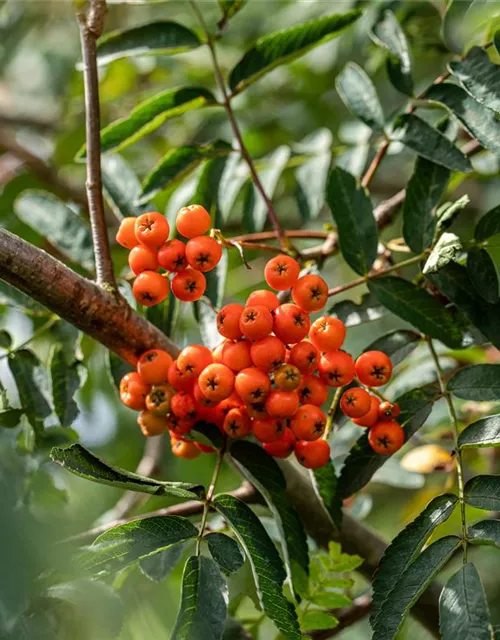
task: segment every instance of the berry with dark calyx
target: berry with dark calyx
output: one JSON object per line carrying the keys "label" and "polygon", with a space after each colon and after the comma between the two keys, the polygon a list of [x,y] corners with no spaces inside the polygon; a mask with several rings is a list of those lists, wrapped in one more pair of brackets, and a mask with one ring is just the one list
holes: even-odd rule
{"label": "berry with dark calyx", "polygon": [[170,433],[177,437],[181,437],[190,433],[194,427],[195,419],[181,418],[172,413],[167,416],[167,422]]}
{"label": "berry with dark calyx", "polygon": [[278,439],[272,442],[262,444],[264,449],[270,456],[283,459],[288,457],[294,450],[296,442],[296,438],[291,429],[285,426],[284,432]]}
{"label": "berry with dark calyx", "polygon": [[265,401],[258,401],[260,402],[246,403],[245,406],[248,414],[251,418],[261,420],[266,419],[270,417],[268,413],[266,408]]}
{"label": "berry with dark calyx", "polygon": [[281,419],[271,418],[264,418],[262,419],[254,419],[252,425],[252,431],[256,439],[263,443],[267,443],[276,441],[283,435],[285,428],[285,421]]}
{"label": "berry with dark calyx", "polygon": [[206,288],[206,279],[202,272],[190,268],[188,268],[179,272],[173,277],[171,285],[173,294],[181,301],[192,302],[199,300],[205,292]]}
{"label": "berry with dark calyx", "polygon": [[197,416],[196,402],[193,394],[189,393],[190,392],[179,391],[172,397],[171,404],[171,411],[179,418],[184,419],[195,420]]}
{"label": "berry with dark calyx", "polygon": [[250,352],[252,361],[255,366],[260,369],[267,372],[272,371],[284,363],[286,354],[286,347],[277,337],[272,335],[266,337],[251,344]]}
{"label": "berry with dark calyx", "polygon": [[296,305],[292,304],[283,304],[274,311],[274,321],[273,330],[276,336],[285,344],[294,344],[303,340],[307,335],[311,325],[309,317],[306,312]]}
{"label": "berry with dark calyx", "polygon": [[217,323],[217,328],[220,335],[228,339],[237,340],[241,338],[243,334],[240,327],[240,319],[244,309],[243,305],[232,303],[221,308],[217,315],[216,321]]}
{"label": "berry with dark calyx", "polygon": [[146,397],[145,402],[146,409],[152,413],[160,415],[165,415],[169,413],[171,400],[175,392],[169,384],[160,384],[154,386]]}
{"label": "berry with dark calyx", "polygon": [[177,360],[170,365],[168,372],[168,382],[175,390],[180,391],[191,391],[195,382],[195,378],[187,375],[179,370],[177,364]]}
{"label": "berry with dark calyx", "polygon": [[185,255],[185,244],[181,241],[177,239],[173,239],[164,243],[159,249],[157,253],[157,259],[160,266],[170,272],[179,272],[185,270],[187,266],[187,261]]}
{"label": "berry with dark calyx", "polygon": [[250,367],[241,371],[236,375],[235,384],[235,389],[238,395],[244,403],[249,404],[264,401],[271,388],[271,382],[267,374],[260,370],[254,367]]}
{"label": "berry with dark calyx", "polygon": [[167,240],[170,230],[168,222],[164,216],[157,212],[148,212],[137,217],[135,221],[135,235],[138,241],[142,244],[152,248],[157,249]]}
{"label": "berry with dark calyx", "polygon": [[322,436],[325,430],[326,424],[326,416],[317,406],[310,404],[306,404],[299,408],[291,421],[291,428],[298,440],[304,440],[311,441],[316,440]]}
{"label": "berry with dark calyx", "polygon": [[245,408],[234,408],[229,411],[224,420],[223,427],[226,434],[232,438],[239,438],[248,435],[251,431],[251,420],[247,413]]}
{"label": "berry with dark calyx", "polygon": [[329,351],[321,356],[318,368],[320,376],[329,387],[339,387],[347,385],[354,379],[355,371],[354,362],[352,358],[347,352],[340,351]]}
{"label": "berry with dark calyx", "polygon": [[320,439],[313,441],[298,441],[295,446],[295,454],[298,461],[301,465],[308,469],[313,469],[320,468],[326,465],[330,459],[330,444],[324,440]]}
{"label": "berry with dark calyx", "polygon": [[221,401],[229,397],[233,392],[235,381],[235,376],[232,370],[223,364],[214,363],[207,366],[201,373],[198,379],[198,384],[202,393],[208,400]]}
{"label": "berry with dark calyx", "polygon": [[164,301],[168,296],[170,288],[167,278],[154,271],[144,271],[138,275],[134,281],[132,289],[135,299],[142,305],[148,307],[154,306]]}
{"label": "berry with dark calyx", "polygon": [[204,273],[210,271],[215,268],[220,261],[222,256],[222,247],[215,239],[208,236],[198,236],[188,241],[185,250],[186,259],[189,265],[193,268]]}
{"label": "berry with dark calyx", "polygon": [[273,316],[267,307],[261,305],[257,306],[245,307],[241,315],[239,323],[239,327],[243,335],[252,341],[261,340],[270,334],[273,329]]}
{"label": "berry with dark calyx", "polygon": [[293,365],[289,364],[283,364],[275,371],[273,379],[276,386],[280,389],[287,391],[292,391],[296,389],[300,386],[302,377],[299,369]]}
{"label": "berry with dark calyx", "polygon": [[177,367],[179,371],[189,378],[196,378],[200,375],[204,368],[213,362],[213,356],[210,349],[202,345],[187,345],[180,353],[177,359]]}
{"label": "berry with dark calyx", "polygon": [[207,210],[202,206],[197,204],[194,204],[181,208],[177,214],[176,221],[176,227],[178,232],[183,236],[190,239],[204,234],[211,228],[211,217]]}
{"label": "berry with dark calyx", "polygon": [[292,287],[291,294],[293,302],[305,311],[309,313],[318,311],[324,307],[328,299],[328,287],[324,279],[317,275],[310,275],[301,276]]}
{"label": "berry with dark calyx", "polygon": [[303,373],[310,374],[317,368],[319,359],[319,353],[317,348],[309,340],[304,340],[299,342],[293,346],[290,352],[289,362],[294,365]]}
{"label": "berry with dark calyx", "polygon": [[359,387],[354,387],[347,390],[342,394],[340,401],[340,407],[345,415],[351,418],[360,418],[366,414],[370,410],[371,404],[370,394],[366,390]]}
{"label": "berry with dark calyx", "polygon": [[361,383],[370,387],[376,387],[385,385],[390,380],[392,372],[392,363],[389,357],[384,353],[380,351],[367,351],[359,356],[356,361],[355,366],[356,375]]}
{"label": "berry with dark calyx", "polygon": [[370,407],[367,413],[360,418],[353,418],[352,421],[355,424],[362,427],[367,427],[369,428],[376,424],[379,420],[378,408],[380,404],[380,401],[378,397],[374,395],[370,395]]}
{"label": "berry with dark calyx", "polygon": [[394,453],[400,449],[404,443],[405,439],[404,429],[395,421],[380,421],[370,428],[368,435],[368,440],[373,450],[380,455],[389,455]]}
{"label": "berry with dark calyx", "polygon": [[150,349],[142,354],[139,359],[137,365],[137,370],[142,379],[147,383],[151,385],[155,385],[167,382],[168,378],[168,371],[173,362],[173,358],[165,351],[161,349]]}
{"label": "berry with dark calyx", "polygon": [[399,417],[401,411],[399,405],[386,401],[380,403],[378,410],[378,415],[380,420],[394,420]]}
{"label": "berry with dark calyx", "polygon": [[346,333],[346,329],[344,323],[340,320],[334,317],[328,316],[323,316],[313,321],[309,334],[309,339],[317,348],[321,352],[336,350],[340,349],[344,341]]}
{"label": "berry with dark calyx", "polygon": [[279,291],[284,291],[292,287],[298,279],[300,271],[300,267],[297,261],[289,256],[283,254],[270,259],[266,265],[264,273],[265,279],[268,285],[272,288]]}

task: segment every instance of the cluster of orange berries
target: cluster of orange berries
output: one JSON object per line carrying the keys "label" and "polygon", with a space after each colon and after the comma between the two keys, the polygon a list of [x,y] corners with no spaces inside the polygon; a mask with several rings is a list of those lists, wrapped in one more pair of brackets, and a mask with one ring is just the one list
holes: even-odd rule
{"label": "cluster of orange berries", "polygon": [[[176,217],[176,227],[179,234],[188,239],[187,244],[176,238],[169,240],[170,226],[165,217],[157,212],[145,213],[137,217],[128,217],[122,220],[116,236],[117,243],[130,250],[128,264],[136,276],[133,286],[133,293],[137,301],[144,306],[154,306],[165,300],[171,288],[173,295],[183,301],[195,302],[204,294],[206,287],[205,273],[213,269],[221,259],[222,253],[221,245],[212,237],[205,235],[211,226],[211,217],[204,207],[196,204],[181,208]],[[167,277],[169,272],[175,274],[170,285]],[[167,273],[159,273],[160,268],[164,269]]]}

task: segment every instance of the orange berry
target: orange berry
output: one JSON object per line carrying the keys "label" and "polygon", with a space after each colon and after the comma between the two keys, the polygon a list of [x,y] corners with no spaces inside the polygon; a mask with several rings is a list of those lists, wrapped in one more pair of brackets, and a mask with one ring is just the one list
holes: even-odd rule
{"label": "orange berry", "polygon": [[265,407],[268,413],[271,417],[282,418],[290,418],[296,413],[299,407],[299,394],[295,391],[285,391],[279,389],[275,390],[271,390],[267,396],[265,402]]}
{"label": "orange berry", "polygon": [[380,351],[367,351],[358,357],[355,364],[355,371],[358,378],[361,383],[367,386],[377,387],[386,384],[390,379],[392,372],[392,363],[389,357],[384,353]]}
{"label": "orange berry", "polygon": [[223,364],[214,363],[209,365],[203,370],[198,379],[198,384],[204,396],[210,400],[221,401],[230,396],[233,392],[235,381],[235,375],[228,367]]}
{"label": "orange berry", "polygon": [[135,223],[135,236],[140,243],[149,247],[157,249],[167,240],[170,230],[169,224],[164,216],[157,212],[148,212],[137,217]]}
{"label": "orange berry", "polygon": [[223,349],[227,341],[225,340],[224,340],[212,349],[213,362],[222,363],[222,357]]}
{"label": "orange berry", "polygon": [[189,268],[177,273],[171,281],[172,291],[176,298],[182,301],[189,302],[193,302],[200,299],[206,291],[206,279],[202,272]]}
{"label": "orange berry", "polygon": [[177,359],[177,367],[179,371],[189,378],[197,378],[206,367],[213,362],[213,356],[210,349],[202,345],[193,344],[185,347],[180,353]]}
{"label": "orange berry", "polygon": [[193,238],[204,234],[211,228],[211,217],[207,210],[202,206],[197,204],[193,204],[186,207],[181,208],[177,214],[176,221],[176,226],[179,233],[186,238]]}
{"label": "orange berry", "polygon": [[375,452],[381,455],[389,455],[400,449],[404,443],[405,439],[404,429],[395,421],[383,421],[377,423],[371,427],[368,434],[368,438],[370,445]]}
{"label": "orange berry", "polygon": [[249,404],[263,401],[271,389],[271,382],[269,378],[265,373],[255,367],[250,367],[239,372],[236,377],[235,382],[235,390],[243,402]]}
{"label": "orange berry", "polygon": [[314,469],[322,467],[326,465],[330,459],[330,444],[324,440],[316,440],[314,441],[297,441],[295,448],[295,454],[298,461],[301,465],[308,469]]}
{"label": "orange berry", "polygon": [[296,260],[286,255],[278,255],[267,262],[264,273],[267,284],[274,289],[279,291],[283,291],[292,287],[298,279],[300,271],[300,266]]}
{"label": "orange berry", "polygon": [[170,403],[174,393],[174,391],[170,385],[166,384],[154,385],[146,397],[145,402],[146,409],[151,412],[160,415],[166,415],[170,410]]}
{"label": "orange berry", "polygon": [[131,269],[135,275],[138,275],[144,271],[148,270],[152,271],[156,271],[159,267],[156,250],[150,248],[144,245],[138,245],[130,251],[128,258],[128,262]]}
{"label": "orange berry", "polygon": [[318,350],[310,341],[304,340],[294,345],[290,352],[289,362],[294,365],[303,373],[312,373],[317,368],[319,356]]}
{"label": "orange berry", "polygon": [[344,341],[346,333],[346,329],[343,322],[336,318],[328,316],[324,316],[315,320],[311,327],[309,335],[311,341],[317,348],[320,352],[336,350],[340,349]]}
{"label": "orange berry", "polygon": [[312,404],[305,404],[298,409],[291,421],[291,428],[298,440],[305,440],[310,441],[318,439],[324,432],[326,425],[326,416],[318,407]]}
{"label": "orange berry", "polygon": [[300,400],[302,404],[312,404],[318,406],[324,405],[328,397],[328,386],[317,376],[310,374],[304,376],[298,391]]}
{"label": "orange berry", "polygon": [[380,401],[378,397],[370,394],[370,407],[367,413],[360,418],[352,419],[352,422],[359,426],[364,427],[371,427],[376,424],[379,420],[378,407],[379,409]]}
{"label": "orange berry", "polygon": [[257,440],[263,443],[267,443],[276,441],[283,435],[285,428],[285,424],[284,420],[280,420],[273,418],[266,418],[262,419],[254,419],[252,425],[252,431]]}
{"label": "orange berry", "polygon": [[194,459],[198,457],[201,453],[198,447],[196,447],[195,443],[182,440],[175,439],[171,446],[172,453],[177,457],[185,459]]}
{"label": "orange berry", "polygon": [[181,436],[186,435],[191,432],[193,427],[195,423],[195,419],[181,418],[172,413],[170,413],[167,418],[168,426],[170,433],[176,436]]}
{"label": "orange berry", "polygon": [[283,364],[274,372],[274,383],[279,389],[287,391],[292,391],[298,388],[301,383],[301,374],[298,368],[290,364]]}
{"label": "orange berry", "polygon": [[324,279],[317,275],[306,275],[299,278],[292,288],[291,293],[292,298],[295,304],[309,313],[317,311],[324,307],[328,299],[328,287]]}
{"label": "orange berry", "polygon": [[161,267],[171,272],[179,272],[185,270],[187,266],[187,261],[185,255],[185,244],[181,241],[177,239],[173,239],[164,243],[159,249],[157,255],[158,262]]}
{"label": "orange berry", "polygon": [[200,410],[207,408],[213,408],[218,404],[217,401],[207,399],[203,394],[198,384],[194,384],[192,392],[197,406],[198,413],[200,413]]}
{"label": "orange berry", "polygon": [[157,305],[167,298],[170,289],[168,280],[157,272],[153,271],[144,271],[138,275],[133,284],[133,294],[137,301],[144,306],[148,307]]}
{"label": "orange berry", "polygon": [[340,351],[329,351],[321,356],[318,368],[320,376],[326,383],[329,387],[340,387],[349,384],[354,378],[355,373],[354,362],[352,358],[347,352]]}
{"label": "orange berry", "polygon": [[142,432],[145,436],[155,436],[159,435],[167,430],[168,426],[167,420],[165,416],[156,414],[147,410],[143,411],[139,414],[137,422]]}
{"label": "orange berry", "polygon": [[290,428],[285,427],[284,432],[278,439],[272,442],[262,444],[264,449],[269,455],[278,458],[287,458],[294,450],[296,442],[295,436]]}
{"label": "orange berry", "polygon": [[234,342],[230,341],[225,342],[222,349],[222,363],[224,364],[234,371],[238,372],[244,369],[252,366],[250,343],[247,339]]}
{"label": "orange berry", "polygon": [[173,358],[165,351],[161,349],[152,349],[143,353],[140,357],[137,364],[137,370],[143,380],[150,385],[155,385],[163,383],[168,380],[168,372],[169,368],[173,362]]}
{"label": "orange berry", "polygon": [[263,290],[257,290],[251,293],[247,299],[246,304],[247,308],[248,306],[261,305],[267,307],[270,311],[274,311],[280,304],[278,296],[273,292],[269,290],[261,289]]}
{"label": "orange berry", "polygon": [[239,325],[241,331],[244,336],[253,341],[262,339],[270,334],[273,328],[273,316],[267,307],[261,305],[259,306],[246,307],[243,311],[240,318]]}
{"label": "orange berry", "polygon": [[378,410],[378,414],[381,421],[386,420],[393,420],[399,417],[401,412],[400,408],[398,404],[394,404],[387,401],[384,401],[379,405]]}
{"label": "orange berry", "polygon": [[240,319],[244,308],[242,305],[235,303],[231,303],[221,308],[217,315],[216,319],[218,332],[224,337],[233,340],[237,340],[241,338],[243,334],[240,328]]}
{"label": "orange berry", "polygon": [[275,310],[273,330],[276,336],[286,344],[294,344],[303,340],[309,331],[311,322],[308,315],[299,307],[293,304],[283,304]]}
{"label": "orange berry", "polygon": [[188,241],[185,249],[187,262],[192,268],[202,272],[208,272],[215,268],[220,261],[222,256],[222,247],[215,239],[208,236],[198,236]]}
{"label": "orange berry", "polygon": [[250,403],[245,404],[246,409],[249,416],[254,419],[263,420],[269,418],[269,415],[266,409],[265,401],[256,402]]}
{"label": "orange berry", "polygon": [[135,235],[135,227],[136,217],[125,217],[121,222],[118,231],[116,235],[116,241],[122,246],[130,250],[138,245],[138,241]]}
{"label": "orange berry", "polygon": [[192,390],[195,380],[193,377],[189,377],[184,373],[180,371],[177,365],[177,361],[174,361],[170,366],[168,372],[167,379],[169,383],[175,390],[182,391],[188,391]]}
{"label": "orange berry", "polygon": [[137,372],[130,372],[123,376],[120,382],[120,398],[123,404],[128,407],[135,410],[141,410],[145,408],[145,400],[150,390],[150,385],[145,382]]}
{"label": "orange berry", "polygon": [[251,346],[250,351],[253,364],[264,371],[270,371],[283,364],[285,360],[286,350],[285,345],[276,336],[268,336],[255,342]]}
{"label": "orange berry", "polygon": [[345,415],[351,418],[360,418],[367,414],[371,406],[371,401],[370,394],[364,389],[358,387],[354,387],[347,390],[342,394],[340,401],[340,407]]}
{"label": "orange berry", "polygon": [[243,408],[244,404],[241,399],[235,391],[229,397],[225,399],[218,403],[217,408],[219,412],[222,417],[222,421],[231,409],[236,408]]}
{"label": "orange berry", "polygon": [[193,420],[197,418],[196,404],[194,396],[190,392],[179,391],[172,397],[171,404],[171,411],[179,418]]}
{"label": "orange berry", "polygon": [[227,414],[224,420],[223,427],[226,434],[233,438],[239,438],[248,435],[251,431],[251,420],[247,413],[245,408],[232,408]]}

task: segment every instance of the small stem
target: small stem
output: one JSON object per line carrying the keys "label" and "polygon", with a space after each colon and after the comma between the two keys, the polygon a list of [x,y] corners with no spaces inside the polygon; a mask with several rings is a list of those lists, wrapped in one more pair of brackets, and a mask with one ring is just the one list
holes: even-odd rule
{"label": "small stem", "polygon": [[458,444],[458,422],[451,395],[446,388],[444,377],[444,373],[440,364],[438,355],[433,344],[432,339],[428,338],[427,339],[432,358],[435,364],[441,391],[447,403],[449,415],[454,431],[457,466],[458,493],[460,505],[461,517],[461,532],[463,551],[463,563],[467,564],[467,529],[465,505],[464,494],[464,479],[462,453]]}
{"label": "small stem", "polygon": [[364,175],[361,181],[362,187],[367,188],[370,184],[377,170],[385,156],[391,143],[390,139],[386,138],[381,144],[376,154]]}
{"label": "small stem", "polygon": [[271,200],[267,195],[258,174],[253,161],[245,145],[232,107],[231,102],[219,64],[214,40],[209,31],[203,16],[197,4],[196,0],[190,0],[190,3],[204,33],[211,55],[215,78],[223,97],[223,105],[226,111],[230,125],[242,156],[248,166],[254,185],[266,204],[269,219],[271,222],[282,249],[288,249],[288,243],[283,229],[281,225]]}
{"label": "small stem", "polygon": [[[331,235],[331,231],[300,230],[287,230],[283,232],[287,238],[308,239],[326,239]],[[275,239],[276,235],[274,232],[263,231],[265,232],[261,232],[241,235],[228,238],[230,240],[242,243],[245,242],[257,242]]]}
{"label": "small stem", "polygon": [[96,40],[102,34],[107,9],[105,0],[90,0],[88,11],[77,13],[82,51],[85,98],[86,130],[87,172],[86,187],[93,242],[95,257],[97,283],[114,290],[116,286],[106,224],[102,191],[101,161],[100,144],[100,123],[99,88],[96,53]]}
{"label": "small stem", "polygon": [[339,403],[340,399],[343,389],[343,387],[339,387],[336,391],[332,400],[331,404],[327,413],[327,418],[323,439],[328,440],[330,434],[332,429],[334,416]]}
{"label": "small stem", "polygon": [[25,347],[51,327],[58,321],[59,321],[59,317],[53,316],[45,323],[32,334],[32,336],[16,347],[8,350],[4,354],[0,355],[0,360],[5,358],[19,350]]}
{"label": "small stem", "polygon": [[204,504],[200,527],[196,545],[196,555],[200,555],[201,547],[201,543],[205,530],[212,499],[215,491],[215,487],[217,482],[224,458],[227,442],[225,439],[222,448],[219,450],[211,481],[207,493]]}

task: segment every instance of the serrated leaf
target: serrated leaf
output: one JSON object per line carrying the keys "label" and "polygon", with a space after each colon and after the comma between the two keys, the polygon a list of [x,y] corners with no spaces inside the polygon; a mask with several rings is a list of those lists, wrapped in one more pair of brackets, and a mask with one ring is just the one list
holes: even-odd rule
{"label": "serrated leaf", "polygon": [[425,334],[437,339],[452,348],[459,348],[462,343],[462,329],[450,312],[441,305],[439,301],[426,292],[409,281],[396,277],[381,277],[368,282],[369,290],[393,313],[411,324]]}
{"label": "serrated leaf", "polygon": [[140,193],[137,201],[140,205],[149,201],[160,191],[173,186],[181,181],[189,175],[203,160],[215,157],[222,154],[228,154],[232,150],[231,145],[222,141],[217,141],[203,146],[185,146],[169,151],[143,180]]}
{"label": "serrated leaf", "polygon": [[381,351],[387,354],[391,359],[393,366],[397,366],[417,347],[422,338],[420,334],[410,330],[394,330],[380,337],[366,347],[363,351]]}
{"label": "serrated leaf", "polygon": [[213,560],[203,556],[191,556],[186,563],[183,576],[180,607],[175,627],[172,633],[172,640],[198,640],[202,638],[209,640],[220,640],[224,630],[227,615],[228,591],[226,582]]}
{"label": "serrated leaf", "polygon": [[469,448],[495,446],[500,446],[500,413],[482,418],[466,427],[460,434],[458,440],[459,447],[464,448]]}
{"label": "serrated leaf", "polygon": [[301,521],[295,509],[290,504],[286,494],[286,483],[284,475],[275,461],[259,446],[247,441],[240,440],[233,443],[230,452],[233,460],[240,471],[258,490],[264,498],[276,521],[283,544],[283,553],[288,574],[293,584],[293,564],[296,563],[307,574],[309,570],[309,559],[306,535]]}
{"label": "serrated leaf", "polygon": [[467,259],[467,269],[470,279],[479,295],[490,304],[496,304],[499,300],[499,283],[496,268],[492,258],[486,249],[477,247],[471,247],[468,252]]}
{"label": "serrated leaf", "polygon": [[403,206],[403,235],[406,243],[414,253],[419,254],[429,247],[433,241],[436,225],[436,218],[434,214],[434,209],[438,203],[446,187],[449,177],[449,170],[440,165],[418,156],[414,170],[407,187],[405,200]]}
{"label": "serrated leaf", "polygon": [[475,46],[471,48],[465,57],[457,61],[453,61],[448,64],[451,72],[460,82],[464,88],[476,101],[497,112],[500,112],[500,67],[492,62],[491,62],[487,52],[480,47]]}
{"label": "serrated leaf", "polygon": [[87,224],[73,211],[54,195],[42,191],[28,190],[22,193],[15,202],[14,207],[16,215],[26,224],[32,228],[70,260],[80,265],[89,271],[94,271],[94,258],[91,231]]}
{"label": "serrated leaf", "polygon": [[492,640],[492,631],[487,602],[483,586],[476,568],[471,563],[467,563],[458,570],[446,583],[441,593],[439,601],[439,610],[440,630],[443,640],[455,640],[459,638],[474,638],[474,640]]}
{"label": "serrated leaf", "polygon": [[296,613],[294,607],[285,597],[283,593],[283,586],[286,574],[282,561],[274,545],[259,519],[245,503],[230,495],[220,495],[214,501],[214,506],[228,522],[242,545],[250,562],[260,602],[264,611],[288,640],[300,640],[301,636]]}
{"label": "serrated leaf", "polygon": [[500,520],[493,520],[489,519],[478,522],[468,528],[467,536],[468,540],[471,544],[486,545],[493,546],[500,548]]}
{"label": "serrated leaf", "polygon": [[145,24],[126,30],[117,30],[109,33],[99,39],[97,46],[97,60],[99,64],[106,64],[114,60],[124,57],[146,55],[171,55],[183,52],[200,46],[202,42],[194,32],[180,24],[172,21],[159,21]]}
{"label": "serrated leaf", "polygon": [[337,91],[345,105],[354,116],[358,118],[368,126],[377,130],[382,130],[384,126],[384,114],[375,88],[371,80],[364,70],[358,65],[349,61],[337,77],[335,83]]}
{"label": "serrated leaf", "polygon": [[453,375],[448,382],[447,387],[455,396],[468,400],[481,401],[496,401],[500,400],[500,365],[488,364],[481,364],[479,365],[470,365],[462,368]]}
{"label": "serrated leaf", "polygon": [[406,37],[393,12],[389,10],[384,10],[372,28],[371,36],[375,43],[385,48],[390,54],[387,62],[388,68],[388,74],[392,83],[398,90],[407,95],[413,96],[413,81],[411,73],[411,62],[408,44]]}
{"label": "serrated leaf", "polygon": [[496,118],[495,113],[469,96],[464,90],[455,85],[446,83],[438,85],[434,85],[425,93],[425,98],[440,103],[446,107],[451,114],[455,116],[464,128],[487,149],[496,154],[500,153],[500,124]]}
{"label": "serrated leaf", "polygon": [[366,192],[357,182],[353,175],[336,166],[330,173],[327,189],[327,200],[338,230],[340,248],[344,258],[351,268],[359,274],[364,275],[370,270],[377,255],[378,239],[377,227],[370,199]]}
{"label": "serrated leaf", "polygon": [[85,549],[80,557],[80,564],[87,570],[106,573],[118,571],[142,558],[158,553],[176,544],[197,536],[198,532],[196,528],[188,519],[177,516],[155,516],[148,518],[131,521],[113,528],[100,535],[91,546]]}
{"label": "serrated leaf", "polygon": [[329,314],[342,320],[347,328],[376,320],[387,314],[387,310],[379,301],[373,293],[369,292],[363,295],[359,304],[349,300],[343,300],[333,305],[328,311]]}
{"label": "serrated leaf", "polygon": [[23,410],[18,409],[8,408],[9,409],[0,410],[0,427],[9,429],[17,427],[20,421],[23,414]]}
{"label": "serrated leaf", "polygon": [[458,501],[457,497],[451,494],[444,494],[433,499],[422,512],[395,537],[384,553],[379,564],[373,583],[373,600],[371,609],[370,620],[374,622],[385,600],[404,572],[420,553],[423,547],[435,529],[450,517],[456,506]]}
{"label": "serrated leaf", "polygon": [[228,536],[222,533],[215,532],[207,534],[203,539],[207,544],[213,559],[224,572],[230,574],[236,572],[243,564],[245,560],[244,556],[237,542]]}
{"label": "serrated leaf", "polygon": [[290,62],[311,50],[313,48],[338,36],[361,16],[361,11],[354,10],[342,14],[338,14],[322,17],[291,28],[267,35],[259,39],[244,55],[230,73],[229,86],[233,93],[241,91],[277,66]]}
{"label": "serrated leaf", "polygon": [[7,330],[2,329],[1,331],[0,329],[0,348],[3,349],[8,350],[11,348],[12,344],[12,338],[10,334]]}
{"label": "serrated leaf", "polygon": [[479,242],[486,240],[493,235],[500,234],[500,205],[489,211],[481,217],[475,229],[475,239]]}
{"label": "serrated leaf", "polygon": [[[342,498],[346,498],[355,493],[368,483],[374,474],[390,457],[376,454],[369,444],[366,431],[357,441],[347,457],[341,472],[339,482],[339,492]],[[410,391],[396,399],[401,408],[401,414],[399,421],[404,428],[406,440],[410,438],[424,423],[431,411],[433,404],[440,396],[440,392],[436,385],[429,385],[424,387]]]}
{"label": "serrated leaf", "polygon": [[196,301],[193,306],[194,315],[204,344],[210,348],[214,347],[221,342],[221,337],[217,330],[216,314],[222,303],[227,275],[228,269],[228,260],[227,251],[223,250],[223,255],[216,268],[206,274],[207,286],[204,297],[208,300],[202,300]]}
{"label": "serrated leaf", "polygon": [[91,453],[78,443],[64,449],[58,448],[52,449],[51,454],[52,460],[74,474],[97,483],[109,485],[118,488],[156,495],[172,495],[180,498],[191,499],[199,499],[203,497],[204,491],[202,486],[188,483],[162,481],[142,476],[109,464]]}
{"label": "serrated leaf", "polygon": [[445,135],[414,114],[404,114],[395,121],[394,127],[399,141],[425,159],[454,171],[469,173],[473,170],[469,160]]}
{"label": "serrated leaf", "polygon": [[336,473],[331,459],[327,464],[322,467],[310,472],[313,486],[322,503],[336,527],[340,528],[342,520],[342,500],[338,490],[338,484],[339,480]]}
{"label": "serrated leaf", "polygon": [[432,580],[444,566],[461,543],[460,538],[453,536],[447,536],[433,543],[410,564],[397,581],[381,607],[373,625],[373,640],[391,640],[395,638],[410,609]]}
{"label": "serrated leaf", "polygon": [[140,560],[139,565],[141,572],[153,582],[158,583],[167,578],[181,559],[184,549],[186,545],[182,544],[176,544],[159,553],[147,557]]}
{"label": "serrated leaf", "polygon": [[147,207],[135,204],[140,192],[140,182],[130,166],[120,154],[109,154],[101,156],[101,163],[103,186],[104,194],[108,203],[118,218],[129,217],[135,217],[147,211]]}
{"label": "serrated leaf", "polygon": [[325,630],[332,629],[338,626],[339,622],[337,618],[331,614],[314,610],[310,610],[304,614],[302,622],[304,631]]}
{"label": "serrated leaf", "polygon": [[500,510],[500,476],[486,475],[478,475],[467,481],[464,488],[464,499],[466,503],[477,508],[487,510],[496,511]]}
{"label": "serrated leaf", "polygon": [[87,369],[81,362],[75,361],[68,365],[64,348],[62,345],[56,345],[52,352],[49,364],[54,409],[62,427],[66,427],[70,426],[79,414],[79,409],[74,399],[74,395],[85,382],[87,375]]}
{"label": "serrated leaf", "polygon": [[433,248],[424,266],[423,270],[423,274],[434,273],[438,271],[451,261],[455,261],[462,251],[462,245],[459,237],[452,233],[446,232],[441,235],[441,236]]}

